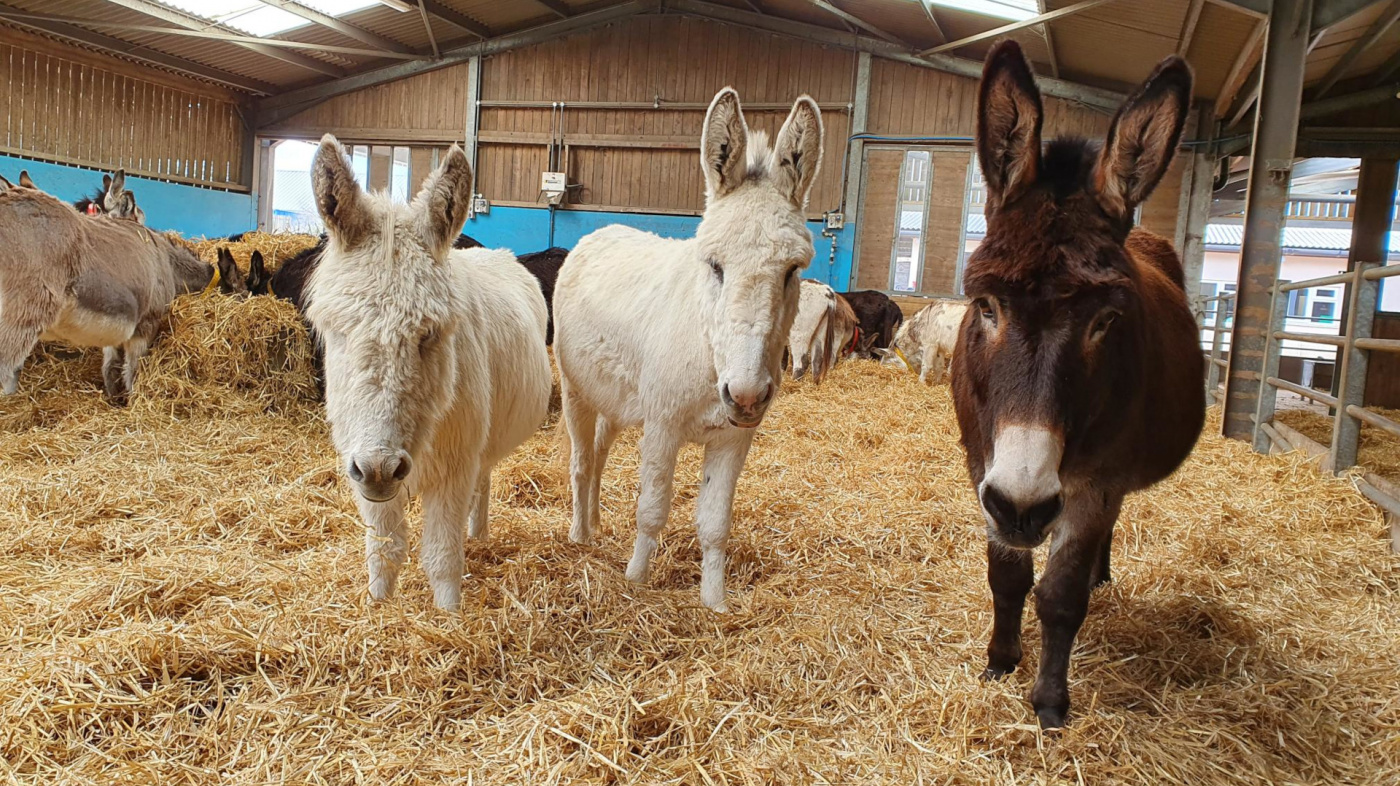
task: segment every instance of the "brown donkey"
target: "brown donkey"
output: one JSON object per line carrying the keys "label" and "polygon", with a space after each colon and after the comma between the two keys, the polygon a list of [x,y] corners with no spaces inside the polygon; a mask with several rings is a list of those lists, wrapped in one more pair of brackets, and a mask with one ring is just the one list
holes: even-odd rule
{"label": "brown donkey", "polygon": [[210,282],[214,270],[188,249],[130,219],[81,216],[73,207],[37,189],[0,185],[0,307],[0,392],[11,394],[17,390],[20,369],[39,339],[63,340],[78,346],[104,346],[103,383],[109,399],[118,406],[126,402],[140,361],[175,296],[202,289]]}
{"label": "brown donkey", "polygon": [[994,623],[985,678],[998,678],[1014,670],[1022,658],[1020,627],[1025,598],[1034,583],[1032,549],[1050,539],[1050,555],[1034,596],[1042,630],[1041,666],[1030,697],[1042,728],[1062,727],[1069,709],[1067,675],[1072,645],[1087,612],[1091,588],[1108,581],[1111,537],[1124,494],[1148,487],[1170,475],[1189,454],[1203,426],[1202,355],[1182,284],[1181,263],[1168,242],[1132,226],[1134,210],[1160,181],[1179,142],[1191,94],[1191,69],[1178,57],[1167,58],[1119,110],[1102,145],[1074,139],[1041,144],[1042,106],[1029,65],[1014,41],[996,45],[987,58],[979,94],[977,148],[988,191],[986,239],[967,262],[966,293],[974,300],[962,323],[952,369],[952,389],[968,467],[988,525],[988,577],[994,604]]}

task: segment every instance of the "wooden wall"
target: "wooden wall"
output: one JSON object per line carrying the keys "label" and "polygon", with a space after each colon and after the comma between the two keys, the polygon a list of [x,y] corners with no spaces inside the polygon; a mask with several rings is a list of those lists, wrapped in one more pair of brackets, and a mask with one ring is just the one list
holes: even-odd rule
{"label": "wooden wall", "polygon": [[[822,170],[812,192],[811,212],[816,215],[839,204],[841,165],[850,122],[845,105],[851,101],[855,62],[854,53],[733,26],[674,16],[646,16],[618,25],[501,54],[483,64],[479,175],[483,193],[500,202],[534,203],[555,122],[548,106],[491,106],[492,102],[565,102],[562,139],[568,150],[568,180],[581,186],[570,198],[571,204],[604,208],[696,212],[703,208],[704,188],[698,160],[698,142],[706,107],[718,89],[732,85],[739,93],[749,127],[775,135],[797,96],[808,93],[822,106],[825,135]],[[600,102],[624,104],[613,108],[589,107]]]}
{"label": "wooden wall", "polygon": [[8,29],[0,46],[0,105],[7,109],[0,123],[0,152],[107,170],[124,168],[130,173],[187,183],[247,189],[243,181],[245,129],[233,94],[208,85]]}
{"label": "wooden wall", "polygon": [[462,142],[466,131],[468,90],[468,66],[464,64],[426,73],[332,98],[260,133],[287,138],[318,139],[328,131],[355,143],[383,142]]}

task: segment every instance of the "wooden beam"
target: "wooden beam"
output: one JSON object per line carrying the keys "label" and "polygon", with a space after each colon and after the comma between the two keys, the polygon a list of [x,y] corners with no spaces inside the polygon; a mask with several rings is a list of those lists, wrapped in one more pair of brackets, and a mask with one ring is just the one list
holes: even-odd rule
{"label": "wooden beam", "polygon": [[1372,85],[1380,85],[1391,79],[1394,74],[1400,70],[1400,51],[1397,51],[1376,70]]}
{"label": "wooden beam", "polygon": [[[1238,108],[1226,125],[1226,129],[1232,129],[1242,121],[1257,100],[1259,94],[1260,86],[1258,79],[1258,65],[1247,82],[1251,84],[1250,90],[1238,104]],[[1329,29],[1324,29],[1313,32],[1304,58],[1310,55],[1327,33]]]}
{"label": "wooden beam", "polygon": [[1228,8],[1260,19],[1267,18],[1270,9],[1271,0],[1210,0],[1213,4]]}
{"label": "wooden beam", "polygon": [[[1040,26],[1040,30],[1045,42],[1047,48],[1051,69],[1052,76],[1056,78],[1060,78],[1060,71],[1053,36],[1048,21]],[[1046,13],[1046,0],[1037,0],[1037,4],[1038,10],[1042,15]]]}
{"label": "wooden beam", "polygon": [[917,0],[923,9],[930,24],[932,26],[937,37],[940,42],[946,42],[948,38],[937,18],[934,11],[930,0]]}
{"label": "wooden beam", "polygon": [[562,2],[558,0],[533,0],[539,5],[543,6],[561,18],[567,18],[573,15],[574,11]]}
{"label": "wooden beam", "polygon": [[398,52],[402,54],[414,54],[413,50],[408,46],[309,7],[296,0],[259,0],[264,4],[281,9],[345,36],[385,51]]}
{"label": "wooden beam", "polygon": [[1353,109],[1396,101],[1400,92],[1400,83],[1393,83],[1373,88],[1316,101],[1309,102],[1303,105],[1300,116],[1303,119],[1310,119],[1349,111]]}
{"label": "wooden beam", "polygon": [[1354,41],[1352,45],[1332,67],[1315,90],[1313,98],[1321,98],[1334,87],[1356,60],[1372,46],[1400,19],[1400,0],[1392,0],[1388,7],[1383,10],[1381,15],[1363,35]]}
{"label": "wooden beam", "polygon": [[423,6],[427,12],[464,30],[483,39],[489,39],[496,34],[488,27],[463,14],[452,9],[435,0],[422,0]]}
{"label": "wooden beam", "polygon": [[[227,34],[238,34],[233,29],[208,19],[183,13],[173,8],[147,0],[108,0],[106,1],[190,30],[201,31],[215,30]],[[329,63],[262,43],[230,42],[235,45],[274,59],[325,75],[339,78],[345,75],[344,69]]]}
{"label": "wooden beam", "polygon": [[[668,11],[724,22],[822,44],[871,54],[889,60],[923,68],[928,68],[980,80],[983,65],[980,61],[949,55],[918,56],[904,48],[872,37],[848,35],[826,27],[776,18],[702,0],[665,0]],[[1126,100],[1126,96],[1121,93],[1050,77],[1041,77],[1036,80],[1043,94],[1097,108],[1112,113]]]}
{"label": "wooden beam", "polygon": [[1214,107],[1214,114],[1218,117],[1225,116],[1254,65],[1258,63],[1263,53],[1265,34],[1268,28],[1268,20],[1260,20],[1256,24],[1237,56],[1222,86]]}
{"label": "wooden beam", "polygon": [[1203,8],[1206,0],[1191,0],[1183,24],[1182,30],[1179,36],[1176,54],[1182,57],[1186,57],[1195,34]]}
{"label": "wooden beam", "polygon": [[426,8],[423,4],[423,0],[419,0],[419,4],[418,8],[423,26],[431,47],[432,54],[434,59],[439,59],[441,56],[440,50]]}
{"label": "wooden beam", "polygon": [[1331,26],[1380,1],[1381,0],[1315,0],[1312,21],[1313,29]]}
{"label": "wooden beam", "polygon": [[261,129],[274,124],[330,98],[388,82],[470,61],[472,57],[487,56],[549,40],[571,33],[607,24],[636,14],[649,7],[640,0],[630,1],[547,23],[536,27],[442,51],[441,58],[434,60],[416,60],[367,70],[333,81],[288,91],[265,99],[258,104],[256,110],[256,126]]}
{"label": "wooden beam", "polygon": [[955,41],[945,43],[918,53],[922,57],[956,49],[980,41],[997,38],[1015,31],[1074,15],[1116,0],[1082,0],[1069,6],[1005,25]]}
{"label": "wooden beam", "polygon": [[892,43],[903,46],[905,45],[900,39],[872,25],[824,0],[809,0],[810,3],[856,27],[862,29],[879,38]]}
{"label": "wooden beam", "polygon": [[114,30],[154,33],[179,37],[190,37],[237,44],[252,43],[263,43],[272,48],[301,49],[323,52],[405,60],[420,59],[425,57],[415,53],[405,54],[352,47],[346,47],[281,39],[272,39],[222,32],[92,20],[23,13],[5,13],[0,16],[21,21],[33,19],[37,21],[63,23]]}
{"label": "wooden beam", "polygon": [[[102,50],[109,54],[135,59],[188,76],[213,82],[253,94],[268,95],[275,91],[274,86],[248,77],[238,75],[141,46],[67,23],[21,20],[18,24],[45,33],[55,35]],[[26,13],[20,9],[0,3],[0,16]]]}

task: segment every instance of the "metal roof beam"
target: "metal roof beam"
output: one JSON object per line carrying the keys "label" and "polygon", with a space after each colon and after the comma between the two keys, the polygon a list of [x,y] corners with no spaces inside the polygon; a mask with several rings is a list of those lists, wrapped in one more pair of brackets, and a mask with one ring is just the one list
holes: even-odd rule
{"label": "metal roof beam", "polygon": [[937,18],[934,11],[930,0],[917,0],[923,9],[930,24],[933,28],[940,42],[946,42],[948,38]]}
{"label": "metal roof beam", "polygon": [[1400,71],[1400,51],[1398,51],[1393,55],[1378,68],[1373,79],[1373,85],[1379,85],[1384,83],[1390,79],[1397,71]]}
{"label": "metal roof beam", "polygon": [[902,46],[906,46],[900,39],[866,22],[858,17],[843,10],[824,0],[808,0],[811,4],[835,16],[852,25],[888,42]]}
{"label": "metal roof beam", "polygon": [[[1376,3],[1381,0],[1314,0],[1311,22],[1312,30],[1331,26]],[[1261,18],[1268,16],[1274,0],[1212,0],[1210,1]]]}
{"label": "metal roof beam", "polygon": [[1260,18],[1267,17],[1271,7],[1272,0],[1210,0],[1212,3]]}
{"label": "metal roof beam", "polygon": [[[231,28],[211,20],[186,14],[169,7],[147,0],[106,0],[106,1],[187,29],[205,31],[211,28],[227,34],[236,34]],[[270,58],[278,60],[329,76],[342,77],[346,72],[340,67],[294,52],[290,52],[262,43],[235,42],[231,43]]]}
{"label": "metal roof beam", "polygon": [[1082,0],[1069,6],[1005,25],[919,52],[919,56],[924,57],[955,49],[984,40],[993,39],[1023,29],[1080,13],[1116,0]]}
{"label": "metal roof beam", "polygon": [[[666,0],[666,10],[743,26],[822,44],[863,52],[902,63],[946,72],[979,80],[984,66],[980,61],[949,55],[917,56],[903,47],[870,37],[854,36],[826,27],[776,18],[702,0]],[[1036,82],[1045,95],[1079,103],[1111,112],[1115,111],[1126,98],[1125,94],[1059,79],[1039,77]]]}
{"label": "metal roof beam", "polygon": [[[1047,49],[1052,76],[1056,78],[1060,77],[1060,70],[1053,37],[1048,21],[1040,26],[1040,31],[1044,39]],[[1038,11],[1042,14],[1046,14],[1046,0],[1037,0]]]}
{"label": "metal roof beam", "polygon": [[1344,112],[1359,108],[1395,101],[1400,93],[1400,82],[1391,84],[1303,104],[1300,115],[1301,119],[1310,119]]}
{"label": "metal roof beam", "polygon": [[567,18],[573,16],[575,12],[561,1],[557,0],[533,0],[539,5],[543,6],[561,18]]}
{"label": "metal roof beam", "polygon": [[1355,40],[1351,46],[1327,73],[1313,94],[1313,98],[1321,98],[1334,87],[1356,60],[1381,38],[1400,18],[1400,0],[1393,0],[1381,15],[1361,37]]}
{"label": "metal roof beam", "polygon": [[[178,72],[185,75],[218,83],[240,90],[263,95],[271,94],[274,89],[272,85],[251,78],[238,75],[189,60],[133,44],[127,41],[83,28],[67,22],[28,20],[18,20],[23,26],[65,38],[100,49],[106,52],[139,60]],[[0,16],[8,17],[13,14],[27,15],[25,11],[0,3]]]}
{"label": "metal roof beam", "polygon": [[296,0],[258,0],[264,4],[275,7],[288,12],[345,36],[382,50],[407,54],[415,53],[410,47],[304,5]]}
{"label": "metal roof beam", "polygon": [[[1238,125],[1246,116],[1259,97],[1260,85],[1258,77],[1260,67],[1256,66],[1250,75],[1248,82],[1252,85],[1249,91],[1239,103],[1235,112],[1224,128],[1230,129]],[[1312,33],[1305,57],[1311,54],[1328,31],[1327,27]]]}
{"label": "metal roof beam", "polygon": [[434,0],[421,0],[423,7],[428,13],[452,24],[484,40],[495,36],[494,32],[488,27]]}
{"label": "metal roof beam", "polygon": [[433,57],[435,59],[441,58],[441,53],[426,8],[420,0],[418,9],[425,32],[429,40]]}
{"label": "metal roof beam", "polygon": [[637,14],[652,7],[644,0],[631,1],[579,14],[532,28],[445,50],[439,59],[410,61],[360,72],[341,79],[294,90],[267,98],[257,104],[255,126],[265,128],[333,97],[469,61],[476,56],[486,56],[538,43],[602,25]]}

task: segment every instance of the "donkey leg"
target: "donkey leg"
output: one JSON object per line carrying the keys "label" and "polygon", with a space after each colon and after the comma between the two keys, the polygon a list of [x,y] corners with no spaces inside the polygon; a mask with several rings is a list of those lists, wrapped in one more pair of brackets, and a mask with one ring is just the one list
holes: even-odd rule
{"label": "donkey leg", "polygon": [[727,611],[725,584],[726,551],[732,520],[732,507],[736,485],[752,441],[753,431],[736,433],[707,444],[703,465],[703,481],[697,500],[696,526],[698,539],[702,550],[701,598],[704,605],[717,612]]}
{"label": "donkey leg", "polygon": [[393,499],[385,502],[375,502],[367,500],[356,494],[359,509],[366,527],[366,558],[371,598],[381,600],[391,597],[394,593],[399,573],[407,552],[407,544],[404,523],[404,495],[400,494]]}
{"label": "donkey leg", "polygon": [[134,384],[139,366],[149,348],[149,338],[139,332],[125,344],[123,350],[125,365],[123,376],[124,390],[124,398],[129,396],[134,391]]}
{"label": "donkey leg", "polygon": [[596,514],[590,501],[590,492],[595,483],[595,475],[600,473],[595,447],[596,427],[598,415],[570,386],[565,378],[562,384],[562,409],[564,421],[571,443],[571,489],[573,501],[573,519],[569,537],[572,542],[585,545],[591,543]]}
{"label": "donkey leg", "polygon": [[601,482],[612,447],[618,432],[617,426],[600,414],[595,421],[594,466],[587,507],[590,532],[596,532],[600,523],[600,504]]}
{"label": "donkey leg", "polygon": [[38,343],[40,328],[16,324],[7,324],[4,313],[0,313],[0,392],[8,396],[17,392],[20,371],[23,365]]}
{"label": "donkey leg", "polygon": [[478,472],[476,487],[473,493],[473,500],[467,524],[467,536],[474,540],[487,540],[489,533],[489,524],[488,520],[490,489],[490,476],[492,468],[483,466]]}
{"label": "donkey leg", "polygon": [[626,570],[626,578],[635,583],[644,583],[649,579],[650,562],[657,548],[657,538],[667,522],[671,508],[674,471],[680,444],[672,434],[659,430],[645,430],[640,443],[641,462],[640,471],[641,487],[636,514],[637,532],[633,555]]}
{"label": "donkey leg", "polygon": [[988,582],[993,595],[994,615],[993,633],[987,649],[988,663],[983,675],[983,679],[999,679],[1014,671],[1022,660],[1021,625],[1026,597],[1033,584],[1033,557],[1030,551],[1007,548],[989,539],[987,548],[988,566]]}
{"label": "donkey leg", "polygon": [[1116,501],[1105,505],[1102,499],[1087,500],[1082,499],[1070,501],[1065,509],[1067,520],[1058,525],[1066,528],[1056,535],[1044,575],[1035,590],[1038,615],[1041,621],[1042,641],[1040,669],[1031,693],[1031,701],[1042,728],[1058,728],[1064,725],[1070,706],[1067,682],[1069,663],[1075,638],[1087,614],[1094,570],[1101,556],[1105,541],[1118,512]]}
{"label": "donkey leg", "polygon": [[482,489],[481,476],[485,476],[489,486],[489,473],[479,473],[477,466],[473,466],[423,491],[423,535],[420,550],[420,558],[434,595],[435,606],[447,610],[456,610],[460,605],[464,561],[463,526],[470,509],[475,516],[474,499]]}
{"label": "donkey leg", "polygon": [[105,394],[111,402],[125,401],[122,394],[122,386],[124,375],[124,364],[122,350],[118,347],[112,346],[103,348],[103,363],[102,368]]}
{"label": "donkey leg", "polygon": [[1096,588],[1112,581],[1110,564],[1111,560],[1111,548],[1113,536],[1113,529],[1111,525],[1103,541],[1103,542],[1093,575],[1092,587]]}

